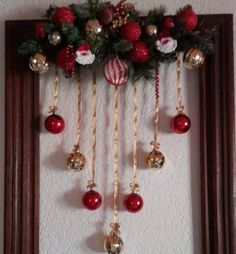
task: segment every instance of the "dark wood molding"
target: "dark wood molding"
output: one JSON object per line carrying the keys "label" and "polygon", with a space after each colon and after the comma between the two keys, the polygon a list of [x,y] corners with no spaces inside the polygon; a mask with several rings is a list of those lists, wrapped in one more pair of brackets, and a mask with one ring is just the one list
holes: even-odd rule
{"label": "dark wood molding", "polygon": [[214,42],[215,46],[215,51],[214,55],[207,57],[206,63],[201,72],[200,99],[200,119],[201,155],[201,175],[202,213],[202,242],[204,254],[229,254],[236,253],[235,245],[236,241],[235,237],[236,221],[235,223],[236,199],[234,191],[236,171],[235,164],[235,131],[234,120],[235,116],[234,107],[234,78],[233,45],[233,15],[206,15],[204,18],[204,25],[206,29],[215,30]]}
{"label": "dark wood molding", "polygon": [[32,22],[6,22],[6,79],[5,83],[6,87],[5,116],[5,186],[5,203],[4,254],[39,254],[39,82],[38,75],[36,75],[26,68],[26,63],[18,54],[16,50],[20,43],[31,36],[34,28]]}
{"label": "dark wood molding", "polygon": [[[236,181],[234,116],[235,118],[234,105],[233,44],[233,15],[204,15],[204,29],[215,29],[215,54],[208,57],[200,73],[200,110],[201,174],[202,212],[202,254],[231,254],[236,253],[235,245],[236,241],[235,237],[236,221],[235,223],[236,204],[235,187]],[[35,21],[11,21],[6,23],[6,115],[5,178],[5,223],[4,254],[39,254],[39,80],[38,76],[29,70],[26,62],[16,52],[19,43],[33,34]]]}

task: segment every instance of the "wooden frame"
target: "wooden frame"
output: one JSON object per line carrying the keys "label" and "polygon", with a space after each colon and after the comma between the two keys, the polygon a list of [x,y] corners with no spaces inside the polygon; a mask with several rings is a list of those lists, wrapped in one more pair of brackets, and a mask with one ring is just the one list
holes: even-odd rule
{"label": "wooden frame", "polygon": [[[233,15],[204,15],[204,29],[215,29],[216,33],[214,37],[215,47],[215,54],[208,57],[200,73],[200,122],[201,163],[202,223],[202,254],[231,254],[236,253],[235,245],[236,241],[235,236],[236,223],[235,218],[236,207],[235,186],[236,181],[234,129],[234,94],[233,39]],[[6,97],[5,162],[5,231],[4,254],[39,254],[39,248],[39,77],[27,68],[27,64],[16,52],[18,45],[25,39],[30,37],[33,33],[35,21],[8,21],[6,25]]]}

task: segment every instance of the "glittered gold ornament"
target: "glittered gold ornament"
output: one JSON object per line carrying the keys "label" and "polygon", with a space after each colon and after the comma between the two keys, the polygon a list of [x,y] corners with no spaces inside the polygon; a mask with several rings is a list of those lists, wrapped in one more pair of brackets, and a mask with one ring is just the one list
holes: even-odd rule
{"label": "glittered gold ornament", "polygon": [[104,247],[105,251],[107,251],[108,254],[118,254],[122,253],[123,249],[123,245],[124,245],[122,240],[119,236],[115,231],[111,231],[109,236],[105,239],[104,243]]}
{"label": "glittered gold ornament", "polygon": [[29,66],[31,70],[37,72],[42,73],[46,73],[49,69],[49,64],[46,60],[46,57],[43,55],[39,53],[35,54],[34,56],[30,57],[29,62]]}
{"label": "glittered gold ornament", "polygon": [[75,145],[75,147],[73,151],[69,156],[67,159],[67,168],[72,171],[81,171],[83,168],[86,162],[86,159],[84,155],[80,153],[79,146],[77,145]]}
{"label": "glittered gold ornament", "polygon": [[60,33],[56,31],[52,32],[54,33],[48,35],[48,37],[50,44],[54,45],[55,46],[61,43],[62,38]]}
{"label": "glittered gold ornament", "polygon": [[153,24],[149,25],[148,25],[145,30],[146,34],[150,36],[156,36],[158,31],[158,29],[156,25],[151,25]]}
{"label": "glittered gold ornament", "polygon": [[151,152],[147,154],[146,159],[147,165],[150,167],[148,168],[157,169],[163,168],[161,167],[164,165],[165,159],[164,155],[158,150],[155,147]]}
{"label": "glittered gold ornament", "polygon": [[186,68],[190,69],[190,70],[199,68],[204,62],[205,61],[205,57],[204,53],[200,50],[196,48],[192,48],[187,51],[184,56],[184,64]]}
{"label": "glittered gold ornament", "polygon": [[94,20],[88,20],[85,25],[85,30],[88,35],[97,34],[101,33],[102,29],[102,27],[98,20],[96,19],[92,19]]}

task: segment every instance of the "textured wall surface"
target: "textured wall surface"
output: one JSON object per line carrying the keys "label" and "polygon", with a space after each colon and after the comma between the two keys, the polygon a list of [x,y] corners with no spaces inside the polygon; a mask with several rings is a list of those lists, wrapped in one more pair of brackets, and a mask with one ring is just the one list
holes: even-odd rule
{"label": "textured wall surface", "polygon": [[[198,130],[197,73],[184,73],[184,79],[185,99],[187,111],[191,117],[193,126],[191,132],[183,136],[171,135],[169,128],[169,117],[175,113],[175,64],[161,69],[161,112],[160,135],[161,149],[168,159],[165,167],[161,172],[144,171],[143,151],[150,148],[148,144],[152,137],[151,113],[152,107],[150,102],[153,95],[152,86],[142,83],[138,84],[139,102],[139,176],[141,188],[141,193],[145,202],[145,206],[142,212],[136,215],[130,215],[123,211],[120,214],[122,229],[122,237],[125,243],[126,253],[138,254],[145,253],[149,254],[153,253],[168,254],[176,253],[181,254],[200,253],[200,246],[199,179]],[[98,102],[97,175],[98,189],[105,199],[104,205],[97,212],[89,212],[83,209],[80,200],[90,173],[90,164],[88,164],[85,171],[80,174],[64,172],[64,161],[74,142],[76,95],[75,84],[70,84],[62,78],[60,94],[61,107],[59,113],[64,116],[67,124],[67,129],[62,135],[54,136],[48,135],[42,127],[41,144],[41,218],[40,241],[40,254],[88,253],[102,253],[102,241],[109,228],[108,226],[112,217],[110,202],[112,189],[111,185],[112,169],[112,132],[113,128],[112,113],[112,88],[108,88],[102,81],[98,81]],[[0,55],[3,60],[0,71],[0,171],[0,253],[3,253],[3,225],[4,133],[4,20],[39,18],[37,12],[48,7],[48,1],[12,0],[0,0],[0,29],[1,33],[0,44]],[[131,141],[132,137],[131,106],[131,90],[122,88],[120,92],[121,111],[120,116],[120,161],[121,203],[123,194],[127,193],[131,174]],[[236,2],[232,0],[181,0],[174,3],[170,0],[162,1],[157,4],[165,4],[172,15],[178,8],[190,2],[198,13],[236,13]],[[89,160],[91,156],[91,112],[91,82],[85,72],[83,78],[83,109],[84,115],[82,120],[83,132],[81,143],[84,152]],[[52,75],[47,75],[41,78],[41,114],[45,117],[52,92]],[[150,0],[137,3],[137,7],[144,12],[156,6],[156,1]],[[71,1],[53,1],[59,5]]]}

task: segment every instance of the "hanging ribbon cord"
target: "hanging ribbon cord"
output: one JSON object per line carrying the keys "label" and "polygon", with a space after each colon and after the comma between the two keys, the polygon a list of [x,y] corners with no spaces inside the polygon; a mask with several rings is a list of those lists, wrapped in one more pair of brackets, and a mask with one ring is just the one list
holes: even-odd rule
{"label": "hanging ribbon cord", "polygon": [[78,102],[77,107],[78,105],[77,114],[77,122],[76,137],[77,143],[76,141],[76,145],[79,149],[80,143],[81,128],[80,124],[81,118],[81,85],[80,78],[79,76],[77,85],[78,91]]}
{"label": "hanging ribbon cord", "polygon": [[113,197],[113,214],[114,212],[113,219],[113,223],[110,224],[110,226],[115,232],[119,234],[119,228],[120,228],[118,216],[118,201],[119,187],[119,183],[118,178],[119,180],[118,169],[118,109],[119,111],[118,104],[118,88],[116,85],[114,92],[114,173],[114,178]]}
{"label": "hanging ribbon cord", "polygon": [[158,135],[159,119],[159,90],[160,74],[159,69],[157,66],[155,69],[155,105],[154,122],[154,139],[151,143],[151,144],[153,147],[153,148],[158,150],[160,146],[159,142],[158,144],[158,138],[157,140]]}
{"label": "hanging ribbon cord", "polygon": [[137,133],[138,117],[137,98],[137,89],[134,81],[133,84],[133,164],[132,177],[132,181],[130,185],[132,192],[134,192],[138,191],[139,187],[139,185],[137,182]]}
{"label": "hanging ribbon cord", "polygon": [[59,68],[55,67],[55,71],[54,84],[54,92],[52,102],[50,106],[49,107],[49,113],[55,114],[55,112],[56,112],[58,108],[57,107],[58,101],[59,85],[59,80],[58,69]]}
{"label": "hanging ribbon cord", "polygon": [[176,108],[179,113],[183,112],[184,108],[183,104],[182,103],[182,95],[181,80],[181,59],[179,54],[178,53],[177,64],[177,88],[178,100],[178,104],[177,108]]}
{"label": "hanging ribbon cord", "polygon": [[92,163],[92,176],[91,180],[88,181],[88,185],[87,187],[92,190],[93,189],[96,187],[95,179],[96,171],[96,105],[97,101],[96,84],[96,71],[94,71],[93,74],[93,88],[92,86],[93,94],[93,110],[92,127],[92,148],[93,152]]}

